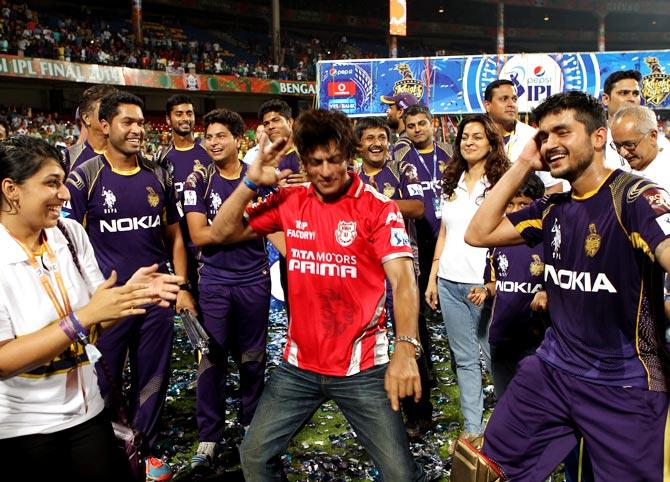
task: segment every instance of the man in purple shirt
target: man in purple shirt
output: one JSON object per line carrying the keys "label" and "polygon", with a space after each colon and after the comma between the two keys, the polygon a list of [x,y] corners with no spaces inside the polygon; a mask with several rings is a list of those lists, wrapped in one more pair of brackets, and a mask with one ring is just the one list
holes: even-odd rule
{"label": "man in purple shirt", "polygon": [[82,95],[78,108],[81,124],[86,133],[86,139],[68,148],[65,154],[66,162],[70,171],[74,169],[84,162],[104,152],[106,145],[106,138],[102,131],[101,125],[98,117],[100,104],[101,99],[106,95],[118,91],[114,86],[104,85],[95,85],[85,90]]}
{"label": "man in purple shirt", "polygon": [[[548,307],[552,323],[535,355],[525,359],[494,413],[486,429],[483,453],[500,467],[510,481],[543,481],[583,436],[592,463],[595,480],[640,481],[666,481],[668,462],[668,397],[670,359],[664,338],[663,271],[670,268],[670,195],[654,183],[619,170],[612,171],[604,167],[607,133],[605,111],[593,96],[575,91],[553,95],[533,110],[540,127],[536,137],[487,196],[468,227],[464,240],[475,246],[499,246],[519,244],[543,244]],[[537,200],[530,207],[504,217],[505,208],[531,170],[549,169],[552,176],[568,180],[573,190]]]}
{"label": "man in purple shirt", "polygon": [[[360,144],[359,153],[362,159],[362,164],[358,173],[363,182],[374,187],[377,191],[396,202],[403,217],[414,253],[414,263],[416,275],[419,275],[418,252],[416,236],[415,219],[423,217],[424,212],[423,191],[415,166],[409,163],[389,159],[390,128],[383,119],[376,117],[358,119],[355,129],[355,134]],[[425,355],[428,340],[420,336],[423,352],[418,363],[422,386],[422,396],[418,403],[409,398],[402,399],[403,411],[406,417],[406,429],[410,438],[420,437],[432,424],[432,404],[430,400],[430,375]],[[387,313],[393,313],[390,287],[387,282]]]}
{"label": "man in purple shirt", "polygon": [[[195,115],[193,105],[190,98],[183,94],[175,94],[166,101],[166,121],[172,131],[172,139],[169,145],[163,147],[154,155],[154,160],[170,174],[175,190],[175,201],[179,207],[185,182],[189,175],[196,171],[205,169],[211,162],[207,153],[202,145],[194,139],[193,130],[195,123]],[[185,287],[189,289],[197,299],[198,295],[197,288],[198,281],[196,253],[198,248],[192,243],[185,217],[181,218],[180,225],[184,241],[187,247],[188,263],[188,282]]]}
{"label": "man in purple shirt", "polygon": [[[140,150],[144,135],[143,101],[131,94],[117,91],[102,98],[99,110],[99,120],[108,143],[105,153],[88,160],[71,172],[67,181],[71,196],[71,205],[66,211],[85,226],[102,272],[106,277],[115,269],[122,285],[139,267],[157,263],[165,267],[171,260],[177,275],[186,278],[186,255],[178,220],[171,179],[167,172],[141,156]],[[116,385],[121,388],[124,363],[128,357],[132,376],[129,401],[134,427],[143,433],[150,448],[155,444],[168,384],[173,334],[173,309],[153,306],[143,315],[129,317],[101,334],[97,344],[111,370]],[[154,457],[148,457],[147,462],[148,480],[163,480],[169,468]],[[177,300],[177,309],[184,308],[195,310],[193,299],[188,291],[180,290]],[[100,376],[101,391],[109,397],[109,382]]]}
{"label": "man in purple shirt", "polygon": [[214,340],[215,344],[211,355],[204,356],[199,362],[196,410],[200,442],[196,453],[192,459],[192,467],[200,472],[208,471],[216,457],[218,444],[222,439],[225,427],[226,367],[228,351],[232,351],[239,365],[240,377],[241,405],[238,415],[240,423],[246,428],[251,422],[264,385],[267,328],[270,294],[270,282],[268,262],[263,238],[254,239],[226,245],[216,244],[211,235],[211,224],[223,202],[232,194],[246,172],[247,166],[238,159],[238,150],[244,131],[244,123],[239,114],[225,109],[217,109],[205,115],[205,147],[213,162],[209,167],[192,173],[187,180],[183,196],[183,206],[193,241],[199,248],[199,279],[200,305],[204,320],[204,327]]}

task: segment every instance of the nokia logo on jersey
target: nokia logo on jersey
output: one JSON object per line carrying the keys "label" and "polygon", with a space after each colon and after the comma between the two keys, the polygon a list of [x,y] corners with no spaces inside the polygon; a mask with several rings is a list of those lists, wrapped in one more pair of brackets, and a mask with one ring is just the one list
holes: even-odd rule
{"label": "nokia logo on jersey", "polygon": [[150,229],[161,225],[160,215],[156,215],[154,216],[148,216],[114,219],[109,221],[103,220],[100,221],[100,232],[124,232],[145,229]]}
{"label": "nokia logo on jersey", "polygon": [[527,282],[523,282],[503,281],[497,280],[495,284],[496,290],[497,291],[515,293],[523,293],[532,294],[538,292],[542,290],[542,285],[538,283],[534,284]]}
{"label": "nokia logo on jersey", "polygon": [[185,186],[185,182],[175,182],[174,185],[175,192],[178,194],[182,192],[183,192]]}
{"label": "nokia logo on jersey", "polygon": [[563,289],[586,292],[593,292],[606,291],[612,293],[617,293],[616,289],[604,273],[597,273],[592,280],[592,274],[588,272],[578,272],[561,269],[557,270],[551,265],[545,264],[545,283],[551,280],[556,285]]}

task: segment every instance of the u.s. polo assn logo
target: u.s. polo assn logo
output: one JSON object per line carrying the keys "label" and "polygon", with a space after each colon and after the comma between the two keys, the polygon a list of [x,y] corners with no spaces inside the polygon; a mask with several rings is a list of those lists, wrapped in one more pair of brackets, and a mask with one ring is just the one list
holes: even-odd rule
{"label": "u.s. polo assn logo", "polygon": [[346,247],[352,244],[357,235],[356,228],[356,222],[339,221],[338,226],[335,232],[335,236],[338,243],[342,246]]}

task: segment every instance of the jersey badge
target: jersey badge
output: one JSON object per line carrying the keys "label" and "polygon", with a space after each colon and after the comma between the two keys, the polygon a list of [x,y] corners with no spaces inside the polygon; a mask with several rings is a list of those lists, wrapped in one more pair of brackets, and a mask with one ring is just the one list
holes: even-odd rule
{"label": "jersey badge", "polygon": [[586,236],[584,248],[585,252],[588,257],[594,257],[598,251],[601,245],[601,236],[597,233],[595,223],[590,223],[588,227],[590,233]]}
{"label": "jersey badge", "polygon": [[104,213],[116,213],[117,211],[115,207],[116,199],[117,201],[115,194],[110,189],[106,189],[103,185],[102,192],[104,209]]}
{"label": "jersey badge", "polygon": [[194,159],[193,172],[200,172],[204,174],[207,168],[202,164],[200,160],[196,159],[195,161]]}
{"label": "jersey badge", "polygon": [[211,192],[210,196],[211,210],[215,215],[222,203],[222,200],[219,194],[215,192]]}
{"label": "jersey badge", "polygon": [[146,189],[148,193],[147,198],[148,203],[152,207],[157,207],[160,201],[160,197],[159,196],[152,187],[148,186],[147,185]]}
{"label": "jersey badge", "polygon": [[442,161],[439,161],[438,164],[438,168],[440,172],[440,173],[444,174],[447,165],[446,162]]}
{"label": "jersey badge", "polygon": [[541,276],[544,271],[544,264],[540,258],[540,256],[536,254],[532,254],[532,260],[529,267],[530,268],[530,272],[532,276]]}
{"label": "jersey badge", "polygon": [[395,193],[395,188],[388,183],[384,183],[383,193],[386,197],[391,198]]}
{"label": "jersey badge", "polygon": [[410,247],[410,243],[409,238],[406,232],[403,228],[391,228],[391,236],[390,240],[391,246],[395,247],[399,247],[403,246]]}
{"label": "jersey badge", "polygon": [[339,221],[338,226],[335,232],[335,237],[338,243],[342,246],[346,247],[352,244],[357,235],[356,228],[356,222]]}

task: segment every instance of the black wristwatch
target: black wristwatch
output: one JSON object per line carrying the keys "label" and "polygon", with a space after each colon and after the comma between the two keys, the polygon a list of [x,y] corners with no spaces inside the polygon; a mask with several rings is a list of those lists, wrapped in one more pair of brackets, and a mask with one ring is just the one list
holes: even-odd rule
{"label": "black wristwatch", "polygon": [[192,286],[190,282],[188,280],[187,282],[179,285],[179,289],[182,290],[190,292],[192,290]]}

